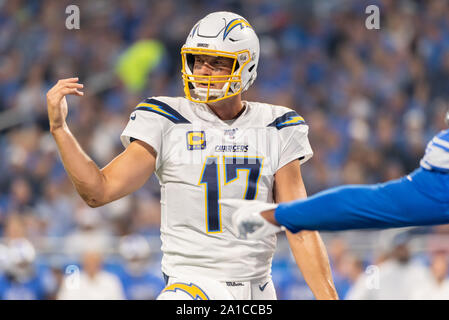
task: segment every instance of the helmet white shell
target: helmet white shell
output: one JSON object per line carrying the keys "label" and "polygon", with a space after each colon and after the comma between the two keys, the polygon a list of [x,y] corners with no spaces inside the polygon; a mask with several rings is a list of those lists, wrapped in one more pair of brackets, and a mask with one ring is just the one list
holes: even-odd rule
{"label": "helmet white shell", "polygon": [[[254,30],[247,20],[241,16],[231,12],[215,12],[208,15],[195,24],[191,30],[181,51],[183,59],[183,71],[182,69],[186,97],[193,101],[200,102],[208,102],[221,100],[235,95],[248,89],[257,77],[257,67],[260,53],[259,40]],[[221,81],[227,84],[221,89],[213,89],[197,88],[194,81],[192,56],[194,54],[203,54],[233,58],[236,60],[235,66],[232,72],[232,77],[228,77],[229,81]]]}

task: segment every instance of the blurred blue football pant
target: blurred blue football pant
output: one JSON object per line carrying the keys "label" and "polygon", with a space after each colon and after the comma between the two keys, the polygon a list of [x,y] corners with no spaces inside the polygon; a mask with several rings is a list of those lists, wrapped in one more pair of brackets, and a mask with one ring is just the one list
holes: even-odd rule
{"label": "blurred blue football pant", "polygon": [[315,230],[330,231],[371,228],[376,229],[443,224],[449,223],[449,174],[426,170],[419,168],[406,177],[380,184],[372,185],[350,185],[333,188],[319,193],[306,199],[280,204],[275,211],[275,219],[293,233],[303,230]]}

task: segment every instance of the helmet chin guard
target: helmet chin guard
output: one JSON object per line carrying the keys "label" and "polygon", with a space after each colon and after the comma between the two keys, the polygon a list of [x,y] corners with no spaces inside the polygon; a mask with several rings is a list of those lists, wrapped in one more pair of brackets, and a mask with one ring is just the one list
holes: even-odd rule
{"label": "helmet chin guard", "polygon": [[[181,50],[182,62],[182,77],[184,85],[184,90],[186,98],[194,102],[205,103],[219,101],[236,95],[248,89],[255,79],[259,55],[259,41],[251,25],[242,17],[236,14],[229,12],[216,12],[210,14],[198,22],[192,29],[184,45]],[[217,57],[221,57],[233,59],[233,65],[230,75],[194,75],[193,72],[194,55],[205,55]],[[213,88],[216,83],[224,84],[221,89]],[[203,84],[203,87],[198,84]]]}

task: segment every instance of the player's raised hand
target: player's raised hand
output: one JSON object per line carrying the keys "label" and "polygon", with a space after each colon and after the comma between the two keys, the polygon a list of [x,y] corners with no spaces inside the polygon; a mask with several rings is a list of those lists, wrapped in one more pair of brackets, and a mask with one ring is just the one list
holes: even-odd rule
{"label": "player's raised hand", "polygon": [[261,216],[261,212],[273,209],[275,209],[278,205],[274,203],[267,203],[255,200],[225,199],[219,200],[220,205],[230,206],[235,209],[232,215],[232,223],[234,231],[240,239],[262,239],[268,236],[279,232],[285,230],[284,226],[279,227],[269,222]]}
{"label": "player's raised hand", "polygon": [[67,102],[65,96],[68,95],[73,95],[82,96],[85,94],[79,90],[83,88],[83,84],[78,83],[78,77],[74,78],[71,78],[59,80],[47,93],[47,107],[50,126],[50,130],[53,130],[63,126],[65,122],[67,116],[68,110]]}

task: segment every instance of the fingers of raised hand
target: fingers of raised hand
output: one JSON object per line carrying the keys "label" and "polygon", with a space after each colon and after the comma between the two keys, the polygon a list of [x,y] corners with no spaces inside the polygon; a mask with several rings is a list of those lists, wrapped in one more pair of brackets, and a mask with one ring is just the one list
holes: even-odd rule
{"label": "fingers of raised hand", "polygon": [[82,96],[85,94],[77,89],[81,88],[83,87],[68,87],[70,86],[62,88],[61,87],[60,94],[63,96],[70,94],[81,96]]}
{"label": "fingers of raised hand", "polygon": [[59,85],[67,83],[74,83],[78,82],[79,78],[78,77],[74,77],[72,78],[60,79],[56,84],[56,86]]}
{"label": "fingers of raised hand", "polygon": [[[58,82],[56,86],[57,88],[63,92],[66,92],[63,94],[73,94],[73,93],[82,95],[82,92],[77,89],[81,89],[85,86],[84,85],[80,83],[78,83],[78,79],[77,77],[75,78],[71,78],[60,80]],[[68,89],[76,89],[74,90],[66,90]]]}
{"label": "fingers of raised hand", "polygon": [[81,89],[85,86],[82,84],[78,83],[78,78],[69,78],[67,79],[63,79],[58,81],[54,87],[48,92],[47,97],[48,98],[52,100],[54,99],[59,100],[64,96],[70,94],[81,96],[85,95],[84,94],[80,89]]}

